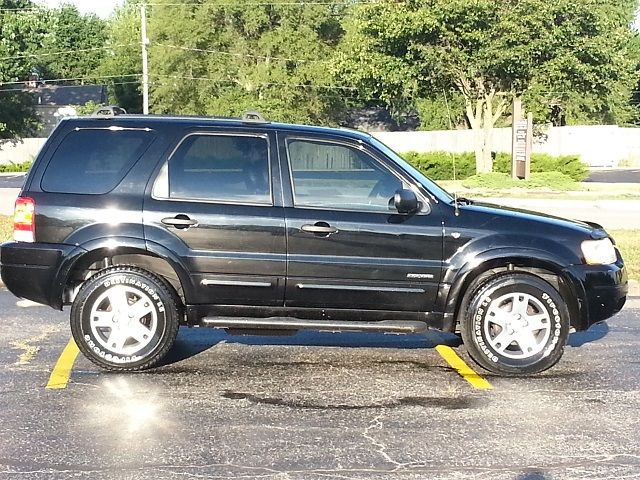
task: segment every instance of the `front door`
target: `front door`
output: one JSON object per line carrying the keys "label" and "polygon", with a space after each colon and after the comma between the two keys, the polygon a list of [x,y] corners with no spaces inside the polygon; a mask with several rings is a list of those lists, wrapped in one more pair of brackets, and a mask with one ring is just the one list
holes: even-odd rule
{"label": "front door", "polygon": [[300,307],[428,312],[433,308],[442,267],[442,219],[424,196],[420,196],[423,205],[419,213],[401,216],[393,207],[393,196],[399,188],[417,189],[412,180],[398,170],[386,159],[361,142],[317,136],[289,137],[280,139],[282,169],[289,172],[290,188],[288,203],[285,209],[288,249],[288,271],[285,301],[287,306]]}
{"label": "front door", "polygon": [[153,244],[163,246],[176,253],[191,275],[191,285],[184,290],[189,304],[250,305],[283,305],[286,250],[283,207],[274,191],[280,184],[272,180],[279,177],[276,148],[273,134],[267,131],[237,132],[227,129],[199,130],[187,132],[157,176],[151,194],[146,197],[144,208],[145,237],[150,249]]}

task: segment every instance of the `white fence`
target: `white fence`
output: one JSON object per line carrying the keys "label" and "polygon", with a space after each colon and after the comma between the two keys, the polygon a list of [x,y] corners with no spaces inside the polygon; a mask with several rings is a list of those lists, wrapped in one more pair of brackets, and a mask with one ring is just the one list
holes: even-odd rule
{"label": "white fence", "polygon": [[[533,151],[555,155],[578,155],[588,165],[596,167],[615,167],[622,163],[626,165],[640,165],[640,129],[622,128],[615,126],[572,126],[570,127],[551,127],[535,139]],[[373,135],[398,152],[416,151],[420,152],[439,151],[448,151],[459,153],[474,150],[474,132],[470,130],[454,130],[448,131],[403,132],[372,132]],[[0,141],[0,164],[12,162],[17,163],[29,160],[35,157],[45,140],[40,138],[28,138],[14,144],[8,141]],[[511,128],[494,129],[493,138],[494,150],[500,152],[511,152]]]}
{"label": "white fence", "polygon": [[33,160],[46,140],[45,138],[25,138],[17,142],[5,140],[0,140],[0,164],[7,164],[11,162],[16,163],[20,163]]}
{"label": "white fence", "polygon": [[[640,165],[640,128],[622,128],[615,126],[570,126],[568,127],[550,127],[534,139],[533,152],[557,155],[579,155],[582,161],[593,167],[616,167],[622,163],[626,165]],[[401,132],[372,132],[372,134],[393,149],[400,152],[413,151],[423,152],[436,151],[448,151],[458,153],[474,151],[474,132],[470,130],[454,130],[450,131]],[[511,152],[511,128],[494,129],[493,136],[493,149],[497,152]]]}

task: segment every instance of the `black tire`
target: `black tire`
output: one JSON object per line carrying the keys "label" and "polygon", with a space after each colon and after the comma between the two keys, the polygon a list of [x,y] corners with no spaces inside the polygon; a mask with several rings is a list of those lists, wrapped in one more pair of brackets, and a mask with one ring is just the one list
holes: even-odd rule
{"label": "black tire", "polygon": [[482,367],[493,373],[510,376],[527,375],[541,372],[553,366],[560,360],[568,337],[570,326],[570,319],[567,306],[558,292],[553,286],[541,278],[527,273],[510,273],[491,277],[472,291],[463,307],[461,323],[461,331],[464,344],[471,358]]}
{"label": "black tire", "polygon": [[153,367],[163,358],[173,345],[178,331],[180,320],[180,311],[179,298],[173,289],[161,278],[140,268],[127,266],[116,266],[104,270],[91,277],[81,288],[71,308],[70,319],[72,335],[79,348],[87,358],[100,367],[114,371],[138,371]]}

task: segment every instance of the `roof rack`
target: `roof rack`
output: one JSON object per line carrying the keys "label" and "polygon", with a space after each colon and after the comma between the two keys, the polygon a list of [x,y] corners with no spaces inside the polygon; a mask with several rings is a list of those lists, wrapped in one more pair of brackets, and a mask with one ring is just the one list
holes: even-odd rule
{"label": "roof rack", "polygon": [[247,111],[243,113],[241,118],[243,123],[249,123],[266,124],[270,122],[265,119],[262,114],[256,111]]}
{"label": "roof rack", "polygon": [[97,118],[112,118],[118,115],[127,114],[126,110],[118,106],[103,106],[98,108],[92,115],[92,117]]}

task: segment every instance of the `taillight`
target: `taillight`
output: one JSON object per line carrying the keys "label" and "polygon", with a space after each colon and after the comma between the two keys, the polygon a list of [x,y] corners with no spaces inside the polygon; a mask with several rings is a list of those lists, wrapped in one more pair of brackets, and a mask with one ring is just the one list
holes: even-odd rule
{"label": "taillight", "polygon": [[14,240],[20,242],[35,242],[35,202],[32,198],[26,197],[18,197],[15,203],[14,216]]}

